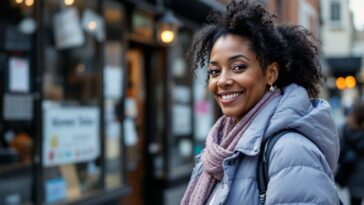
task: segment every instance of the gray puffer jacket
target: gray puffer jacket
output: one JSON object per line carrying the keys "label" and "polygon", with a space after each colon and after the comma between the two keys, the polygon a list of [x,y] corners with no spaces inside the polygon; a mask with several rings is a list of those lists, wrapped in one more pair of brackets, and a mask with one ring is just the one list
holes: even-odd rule
{"label": "gray puffer jacket", "polygon": [[[223,161],[224,177],[221,182],[223,186],[217,186],[216,194],[214,198],[214,204],[245,205],[259,205],[259,200],[256,179],[256,169],[258,156],[261,151],[260,146],[263,139],[281,130],[290,128],[299,131],[284,134],[277,142],[273,148],[270,156],[269,173],[270,179],[267,192],[266,205],[315,205],[335,205],[339,203],[333,176],[333,172],[336,168],[339,152],[339,141],[334,121],[331,115],[331,109],[328,103],[320,99],[310,100],[305,89],[294,84],[284,88],[282,96],[274,99],[257,115],[236,146],[234,154]],[[193,171],[190,183],[198,178],[204,168],[197,155],[197,162]]]}

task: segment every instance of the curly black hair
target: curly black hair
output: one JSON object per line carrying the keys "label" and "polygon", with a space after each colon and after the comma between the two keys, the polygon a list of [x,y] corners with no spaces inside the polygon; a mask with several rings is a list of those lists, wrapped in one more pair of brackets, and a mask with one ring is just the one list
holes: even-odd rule
{"label": "curly black hair", "polygon": [[209,60],[210,53],[214,44],[218,38],[230,34],[239,35],[248,38],[251,43],[251,48],[255,53],[264,73],[269,64],[276,62],[279,67],[279,76],[275,84],[277,87],[282,88],[292,83],[298,84],[306,89],[311,98],[317,97],[319,93],[319,88],[322,84],[323,78],[319,61],[319,51],[316,45],[319,43],[312,33],[308,32],[304,27],[291,25],[280,25],[275,22],[276,17],[270,14],[259,4],[246,0],[239,1],[232,0],[227,7],[225,13],[212,12],[208,18],[209,24],[205,25],[201,30],[197,32],[190,48],[189,54],[192,59],[194,69],[199,68],[204,68]]}

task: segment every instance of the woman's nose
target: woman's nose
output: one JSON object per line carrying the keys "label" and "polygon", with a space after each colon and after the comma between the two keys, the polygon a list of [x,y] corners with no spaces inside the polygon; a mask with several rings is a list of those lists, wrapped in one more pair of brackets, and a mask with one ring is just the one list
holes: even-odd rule
{"label": "woman's nose", "polygon": [[231,76],[228,72],[222,71],[224,72],[221,72],[220,76],[217,82],[217,85],[221,87],[223,87],[228,86],[233,84],[233,80]]}

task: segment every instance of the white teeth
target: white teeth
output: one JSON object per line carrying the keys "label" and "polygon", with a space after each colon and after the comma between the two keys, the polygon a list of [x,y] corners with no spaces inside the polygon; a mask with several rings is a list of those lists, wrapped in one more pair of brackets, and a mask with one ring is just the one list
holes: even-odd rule
{"label": "white teeth", "polygon": [[239,96],[241,94],[239,93],[232,93],[234,94],[224,95],[221,96],[223,100],[230,100]]}

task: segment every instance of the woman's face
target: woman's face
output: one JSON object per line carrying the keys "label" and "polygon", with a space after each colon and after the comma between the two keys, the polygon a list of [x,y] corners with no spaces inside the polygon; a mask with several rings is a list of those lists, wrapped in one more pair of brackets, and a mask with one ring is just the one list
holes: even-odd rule
{"label": "woman's face", "polygon": [[266,90],[268,82],[268,78],[262,70],[254,52],[250,48],[250,41],[246,38],[235,35],[230,34],[220,37],[214,44],[210,54],[209,71],[209,77],[208,88],[221,108],[224,115],[233,117],[238,121],[262,98]]}

